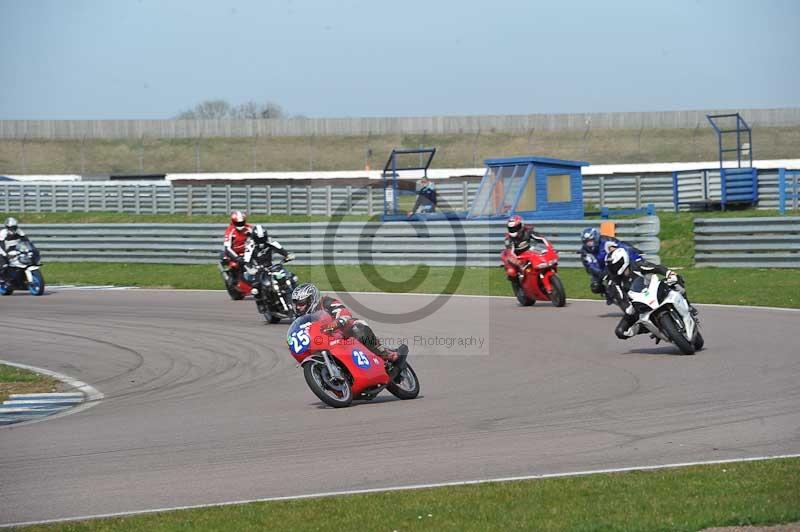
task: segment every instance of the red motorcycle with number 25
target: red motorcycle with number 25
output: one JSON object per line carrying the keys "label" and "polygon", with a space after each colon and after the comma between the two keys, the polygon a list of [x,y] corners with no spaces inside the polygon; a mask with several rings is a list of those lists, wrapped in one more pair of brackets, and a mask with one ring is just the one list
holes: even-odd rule
{"label": "red motorcycle with number 25", "polygon": [[323,310],[297,318],[292,324],[287,334],[287,341],[291,354],[303,369],[306,382],[317,397],[328,405],[337,408],[349,406],[354,399],[371,400],[385,389],[400,399],[415,399],[419,393],[420,385],[417,376],[406,360],[408,351],[406,346],[400,346],[398,360],[393,363],[386,362],[354,338],[344,337],[340,331],[329,329],[334,319],[326,312]]}
{"label": "red motorcycle with number 25", "polygon": [[557,274],[559,254],[547,239],[546,244],[537,243],[528,250],[516,256],[507,248],[501,254],[501,259],[515,296],[521,306],[532,306],[537,300],[544,301],[550,301],[555,307],[563,307],[566,303],[566,293],[562,282]]}

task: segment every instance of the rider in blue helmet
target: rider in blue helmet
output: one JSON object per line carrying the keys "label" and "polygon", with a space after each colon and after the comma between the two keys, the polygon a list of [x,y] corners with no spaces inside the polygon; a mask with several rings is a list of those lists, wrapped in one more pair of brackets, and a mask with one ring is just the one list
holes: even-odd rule
{"label": "rider in blue helmet", "polygon": [[638,262],[643,260],[641,251],[631,245],[613,237],[602,235],[596,227],[587,227],[581,233],[582,246],[580,251],[582,262],[586,271],[591,276],[590,289],[595,294],[605,294],[607,305],[613,304],[612,290],[608,289],[611,282],[607,276],[606,265],[606,258],[615,248],[622,248],[626,250],[632,262]]}

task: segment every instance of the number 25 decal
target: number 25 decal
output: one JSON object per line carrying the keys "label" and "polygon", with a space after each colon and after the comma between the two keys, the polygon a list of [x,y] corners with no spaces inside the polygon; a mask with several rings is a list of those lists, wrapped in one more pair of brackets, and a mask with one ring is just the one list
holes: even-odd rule
{"label": "number 25 decal", "polygon": [[370,367],[370,363],[369,359],[363,351],[357,350],[353,350],[352,354],[352,358],[359,368],[366,368]]}
{"label": "number 25 decal", "polygon": [[306,329],[302,329],[291,334],[289,338],[290,347],[295,354],[300,354],[306,350],[310,343],[310,337]]}

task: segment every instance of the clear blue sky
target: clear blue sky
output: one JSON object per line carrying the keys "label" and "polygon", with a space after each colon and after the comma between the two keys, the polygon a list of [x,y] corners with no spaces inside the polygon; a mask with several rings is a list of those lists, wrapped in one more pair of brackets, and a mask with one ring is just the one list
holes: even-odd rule
{"label": "clear blue sky", "polygon": [[221,98],[233,103],[275,101],[291,113],[312,117],[397,116],[637,111],[724,108],[800,107],[800,0],[624,0],[493,1],[435,0],[262,0],[0,0],[0,119],[167,119],[203,100]]}

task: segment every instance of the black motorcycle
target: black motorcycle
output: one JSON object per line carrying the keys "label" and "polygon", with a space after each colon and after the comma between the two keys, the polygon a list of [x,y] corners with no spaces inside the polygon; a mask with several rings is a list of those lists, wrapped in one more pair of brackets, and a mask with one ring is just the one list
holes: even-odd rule
{"label": "black motorcycle", "polygon": [[8,265],[0,278],[0,295],[11,295],[15,289],[28,290],[31,295],[39,296],[44,293],[45,283],[43,276],[40,270],[41,265],[39,252],[31,242],[21,241],[15,250],[8,251]]}
{"label": "black motorcycle", "polygon": [[257,266],[253,274],[254,280],[252,284],[253,288],[252,292],[259,312],[267,323],[278,323],[282,319],[294,319],[295,315],[291,297],[292,292],[297,285],[298,277],[284,267],[284,260],[270,266],[262,265]]}

